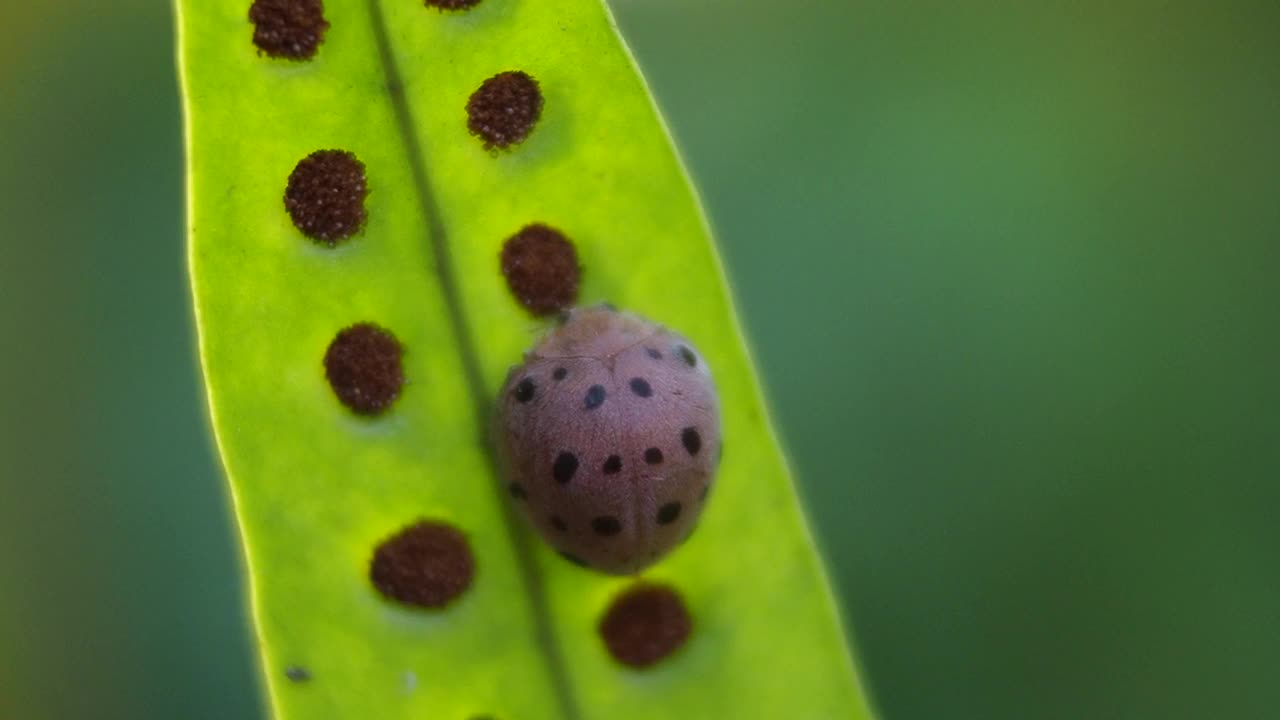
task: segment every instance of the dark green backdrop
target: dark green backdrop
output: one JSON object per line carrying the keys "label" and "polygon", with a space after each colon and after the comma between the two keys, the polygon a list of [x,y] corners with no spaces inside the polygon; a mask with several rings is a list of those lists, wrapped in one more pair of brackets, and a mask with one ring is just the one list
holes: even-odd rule
{"label": "dark green backdrop", "polygon": [[[1268,718],[1280,708],[1280,200],[1280,5],[1274,2],[1027,2],[1023,0],[615,0],[614,6],[683,147],[714,221],[786,442],[850,621],[870,685],[886,718]],[[64,1],[0,6],[0,700],[2,718],[251,718],[260,712],[233,534],[204,425],[183,266],[181,138],[169,12],[163,0]]]}

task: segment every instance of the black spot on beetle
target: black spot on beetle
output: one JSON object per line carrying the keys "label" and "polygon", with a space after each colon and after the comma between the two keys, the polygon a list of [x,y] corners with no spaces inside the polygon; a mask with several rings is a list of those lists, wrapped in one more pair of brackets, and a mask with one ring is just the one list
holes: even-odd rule
{"label": "black spot on beetle", "polygon": [[644,459],[646,463],[653,465],[662,463],[664,458],[661,450],[656,447],[650,447],[644,451]]}
{"label": "black spot on beetle", "polygon": [[579,465],[578,457],[570,452],[561,452],[556,458],[553,464],[553,476],[556,481],[562,484],[568,483],[573,477]]}
{"label": "black spot on beetle", "polygon": [[611,475],[616,474],[622,470],[622,458],[618,455],[610,455],[603,464],[602,471],[606,475]]}
{"label": "black spot on beetle", "polygon": [[621,530],[621,525],[617,517],[613,516],[600,516],[593,519],[591,523],[592,529],[597,535],[604,536],[613,536],[618,534]]}
{"label": "black spot on beetle", "polygon": [[652,394],[652,389],[649,383],[644,378],[632,378],[629,383],[629,387],[634,394],[643,398],[649,398]]}
{"label": "black spot on beetle", "polygon": [[526,139],[539,119],[543,105],[543,99],[538,82],[534,78],[522,71],[505,71],[487,79],[469,98],[466,108],[468,116],[468,127],[471,133],[481,139],[486,150],[506,149]]}
{"label": "black spot on beetle", "polygon": [[249,11],[249,18],[254,26],[253,41],[259,51],[271,57],[292,60],[309,60],[315,55],[329,25],[324,17],[322,0],[254,0]]}
{"label": "black spot on beetle", "polygon": [[563,367],[557,367],[553,372],[553,380],[560,381],[566,378],[568,373],[567,369]]}
{"label": "black spot on beetle", "polygon": [[664,504],[659,510],[656,519],[658,524],[663,525],[669,524],[675,521],[679,517],[682,508],[681,503],[675,501]]}
{"label": "black spot on beetle", "polygon": [[696,367],[697,363],[697,356],[686,346],[680,345],[675,348],[677,353],[684,362],[690,367]]}
{"label": "black spot on beetle", "polygon": [[657,360],[661,360],[663,356],[659,350],[649,347],[651,348],[646,348],[646,354],[652,359]]}
{"label": "black spot on beetle", "polygon": [[526,403],[533,399],[536,391],[536,386],[533,380],[526,377],[519,382],[514,390],[513,394],[516,400],[521,403]]}
{"label": "black spot on beetle", "polygon": [[695,427],[685,427],[681,434],[681,441],[684,447],[691,456],[696,456],[701,448],[702,443],[700,435]]}
{"label": "black spot on beetle", "polygon": [[606,395],[605,387],[599,384],[590,386],[584,398],[584,409],[591,410],[597,408],[604,402]]}

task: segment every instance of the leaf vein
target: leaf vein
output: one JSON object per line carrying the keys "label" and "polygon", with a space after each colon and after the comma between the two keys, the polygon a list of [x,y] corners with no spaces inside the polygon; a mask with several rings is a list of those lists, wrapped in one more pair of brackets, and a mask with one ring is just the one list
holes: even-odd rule
{"label": "leaf vein", "polygon": [[530,536],[506,500],[500,483],[492,480],[497,477],[498,469],[488,428],[493,404],[486,389],[475,343],[464,313],[460,290],[455,276],[443,217],[428,177],[425,156],[415,130],[416,124],[404,90],[404,84],[391,47],[385,19],[378,0],[366,0],[386,89],[394,112],[397,131],[404,149],[420,211],[426,221],[429,246],[452,332],[457,340],[467,387],[477,422],[477,441],[482,448],[493,477],[490,483],[504,520],[507,536],[513,547],[525,592],[531,606],[536,640],[546,663],[561,714],[566,720],[578,720],[581,716],[572,690],[566,663],[552,624],[544,580],[535,558]]}

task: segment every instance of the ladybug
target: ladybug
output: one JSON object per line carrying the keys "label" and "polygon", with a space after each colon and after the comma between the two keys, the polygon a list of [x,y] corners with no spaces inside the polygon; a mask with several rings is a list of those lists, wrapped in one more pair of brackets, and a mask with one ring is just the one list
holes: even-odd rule
{"label": "ladybug", "polygon": [[499,453],[510,493],[539,533],[569,561],[610,574],[633,574],[656,562],[688,536],[698,519],[718,463],[721,434],[717,397],[707,364],[687,340],[675,333],[635,315],[600,306],[567,311],[561,325],[542,338],[509,375],[499,396],[497,424]]}

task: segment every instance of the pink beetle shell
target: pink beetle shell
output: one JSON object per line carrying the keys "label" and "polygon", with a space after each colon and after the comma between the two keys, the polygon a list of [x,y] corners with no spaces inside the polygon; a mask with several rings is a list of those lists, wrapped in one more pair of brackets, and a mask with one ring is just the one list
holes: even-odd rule
{"label": "pink beetle shell", "polygon": [[570,561],[611,574],[639,572],[675,547],[693,530],[720,457],[721,433],[716,393],[706,364],[685,339],[644,319],[604,307],[571,310],[563,324],[546,335],[511,372],[499,397],[498,443],[510,493],[543,537]]}

